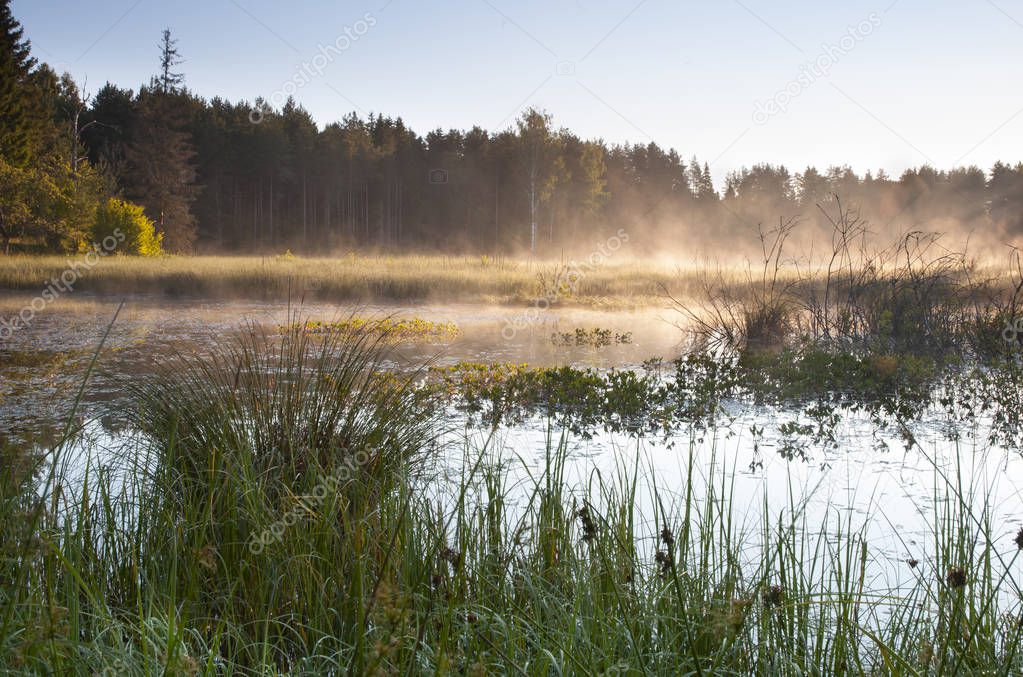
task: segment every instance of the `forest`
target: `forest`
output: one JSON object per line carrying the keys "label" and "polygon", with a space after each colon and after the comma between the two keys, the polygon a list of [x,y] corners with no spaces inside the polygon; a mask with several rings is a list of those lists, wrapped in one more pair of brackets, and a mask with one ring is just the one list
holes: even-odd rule
{"label": "forest", "polygon": [[0,7],[2,49],[0,101],[0,252],[73,252],[88,245],[98,205],[113,196],[142,206],[169,253],[237,253],[373,251],[514,254],[556,257],[621,229],[650,236],[634,239],[637,256],[666,250],[709,255],[755,239],[758,227],[791,219],[805,223],[804,238],[830,233],[828,203],[838,199],[882,234],[918,230],[960,233],[987,243],[1018,242],[1023,233],[1023,163],[938,169],[924,164],[893,177],[881,170],[859,174],[847,166],[789,168],[767,162],[729,172],[723,186],[714,186],[709,162],[653,143],[616,144],[584,139],[562,127],[545,111],[527,108],[508,129],[436,129],[422,133],[407,127],[400,116],[338,112],[340,120],[321,126],[293,98],[277,110],[258,97],[249,102],[203,97],[187,88],[175,39],[166,30],[154,55],[155,77],[134,91],[108,82],[91,95],[68,74],[61,75],[32,57],[28,41],[5,1]]}

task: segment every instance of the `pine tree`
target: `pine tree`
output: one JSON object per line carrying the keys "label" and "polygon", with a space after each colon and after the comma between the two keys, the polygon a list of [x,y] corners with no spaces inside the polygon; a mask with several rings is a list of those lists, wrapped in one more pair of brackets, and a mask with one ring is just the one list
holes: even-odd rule
{"label": "pine tree", "polygon": [[162,93],[166,94],[178,91],[184,80],[184,75],[173,71],[174,66],[181,65],[182,61],[177,46],[177,41],[171,38],[171,31],[167,27],[162,34],[162,40],[159,46],[161,50],[160,73],[157,80],[157,87]]}
{"label": "pine tree", "polygon": [[161,44],[160,73],[154,79],[151,91],[141,91],[137,108],[137,116],[132,133],[132,141],[125,153],[131,179],[129,193],[134,200],[144,205],[148,215],[157,225],[159,233],[163,235],[165,247],[170,251],[185,252],[192,250],[197,236],[196,222],[190,208],[198,193],[191,136],[185,129],[182,107],[187,104],[187,98],[178,91],[184,80],[184,75],[171,71],[181,60],[169,30],[164,30]]}
{"label": "pine tree", "polygon": [[138,107],[138,116],[132,132],[132,142],[126,150],[126,158],[132,182],[127,191],[133,200],[144,205],[148,216],[157,224],[158,231],[163,234],[165,247],[170,251],[187,252],[191,250],[196,238],[196,224],[190,208],[197,194],[195,185],[196,171],[192,163],[195,155],[188,132],[183,130],[181,115],[175,108],[176,102],[171,95],[145,91],[141,95]]}
{"label": "pine tree", "polygon": [[33,77],[36,61],[30,54],[30,42],[23,37],[23,29],[13,16],[11,9],[11,0],[0,0],[0,155],[14,166],[25,167],[33,161],[38,150],[47,122],[41,94]]}

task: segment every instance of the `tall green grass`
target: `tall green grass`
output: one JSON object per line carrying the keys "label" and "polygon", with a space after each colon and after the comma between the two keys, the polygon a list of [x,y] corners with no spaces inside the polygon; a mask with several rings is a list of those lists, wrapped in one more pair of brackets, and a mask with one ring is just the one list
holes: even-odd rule
{"label": "tall green grass", "polygon": [[[26,473],[4,483],[1,666],[6,673],[119,674],[1017,674],[1023,667],[1016,555],[981,489],[935,469],[931,553],[913,569],[917,583],[905,589],[880,588],[867,571],[882,554],[851,511],[810,515],[800,486],[788,485],[789,500],[781,508],[736,490],[732,465],[719,440],[709,461],[699,454],[696,438],[679,450],[686,462],[681,486],[662,486],[637,449],[623,453],[610,471],[594,471],[577,483],[569,469],[569,434],[550,426],[538,471],[528,460],[534,449],[505,449],[494,436],[454,438],[440,408],[418,386],[419,372],[392,372],[388,344],[372,334],[347,331],[312,337],[302,331],[280,336],[246,332],[205,355],[183,355],[132,389],[142,435],[112,463],[87,455],[70,441],[55,450],[46,467],[56,469],[45,495],[26,490]],[[459,455],[454,480],[443,483],[429,472],[442,451]]]}

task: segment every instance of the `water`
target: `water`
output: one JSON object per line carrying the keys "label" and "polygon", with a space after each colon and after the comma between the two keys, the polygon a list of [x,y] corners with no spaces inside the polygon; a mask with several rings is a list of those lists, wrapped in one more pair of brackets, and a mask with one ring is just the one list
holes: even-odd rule
{"label": "water", "polygon": [[[349,305],[218,302],[129,298],[114,325],[110,325],[121,301],[83,296],[60,300],[35,317],[29,327],[16,332],[6,344],[0,344],[0,428],[17,437],[30,437],[65,419],[93,355],[109,327],[110,331],[95,376],[89,380],[80,414],[115,421],[125,412],[124,381],[181,351],[203,350],[253,323],[273,331],[291,317],[325,320],[343,319],[353,313],[374,317],[418,317],[437,322],[453,322],[463,331],[455,341],[440,343],[415,343],[401,347],[397,354],[409,363],[428,359],[439,366],[465,361],[530,363],[538,366],[566,364],[600,367],[636,365],[651,357],[670,357],[678,353],[679,332],[669,323],[673,315],[664,309],[612,313],[578,309],[539,312],[529,307],[514,308],[476,305]],[[632,343],[598,349],[554,346],[550,335],[557,331],[572,331],[575,327],[606,328],[618,333],[632,332]],[[12,317],[31,300],[31,296],[0,296],[0,318]]]}
{"label": "water", "polygon": [[[934,523],[944,507],[941,491],[949,480],[957,484],[976,514],[991,514],[995,549],[1009,563],[1017,547],[1012,539],[1023,524],[1023,460],[1018,453],[988,445],[984,419],[956,430],[960,441],[949,440],[947,420],[936,414],[911,426],[919,445],[908,450],[899,431],[878,430],[866,416],[844,413],[837,431],[837,446],[808,446],[807,459],[787,460],[776,452],[788,442],[778,431],[778,422],[799,416],[795,411],[731,403],[731,423],[695,437],[686,432],[669,438],[635,438],[598,432],[591,440],[571,439],[567,480],[577,497],[596,472],[606,478],[636,472],[643,487],[655,485],[668,507],[684,493],[691,459],[699,477],[712,477],[743,501],[727,506],[749,545],[743,554],[756,563],[765,514],[770,523],[795,509],[804,511],[809,525],[841,523],[861,532],[870,547],[866,586],[875,591],[905,591],[921,576],[941,576],[929,567],[935,553]],[[66,417],[93,353],[109,327],[97,374],[87,384],[78,414],[85,423],[90,446],[114,456],[130,430],[131,415],[123,384],[176,352],[203,350],[252,323],[272,329],[288,321],[289,312],[311,319],[336,320],[357,311],[360,315],[415,317],[459,325],[462,334],[452,342],[402,345],[399,359],[413,363],[427,358],[440,366],[465,361],[631,368],[653,357],[673,358],[679,353],[681,332],[671,324],[676,318],[666,309],[612,312],[568,309],[534,314],[530,309],[466,305],[381,306],[288,305],[267,303],[174,301],[129,298],[116,323],[110,326],[119,301],[78,296],[48,308],[0,349],[0,428],[15,439],[46,439]],[[529,478],[544,471],[547,428],[534,418],[501,431],[493,451],[506,461],[507,482],[525,499]],[[600,348],[555,346],[550,334],[579,328],[604,328],[633,335],[631,343]],[[645,548],[656,548],[655,508],[647,491],[640,491],[638,509]],[[462,457],[455,450],[437,466],[454,481],[461,469]],[[27,299],[12,296],[0,299],[0,317],[10,317]],[[1011,580],[1020,580],[1020,564],[1012,564]],[[700,496],[708,484],[700,481],[694,489]],[[905,562],[919,560],[917,569]]]}

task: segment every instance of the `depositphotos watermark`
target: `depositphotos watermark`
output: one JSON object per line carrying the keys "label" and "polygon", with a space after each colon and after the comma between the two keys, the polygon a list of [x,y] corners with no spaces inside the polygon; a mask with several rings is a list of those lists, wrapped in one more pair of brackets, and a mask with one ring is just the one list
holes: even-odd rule
{"label": "depositphotos watermark", "polygon": [[42,312],[62,294],[73,292],[75,286],[82,275],[92,269],[105,257],[116,250],[127,238],[120,229],[115,229],[112,235],[107,236],[99,243],[94,243],[91,250],[86,253],[82,260],[70,262],[67,269],[59,276],[50,280],[40,295],[36,297],[14,316],[8,319],[0,318],[0,343],[9,340],[15,332],[30,327],[37,314]]}
{"label": "depositphotos watermark", "polygon": [[349,49],[377,23],[375,16],[368,12],[350,26],[345,26],[342,33],[330,44],[318,46],[318,53],[309,60],[303,62],[290,79],[284,82],[280,89],[272,93],[268,99],[259,103],[249,114],[250,123],[260,124],[266,114],[282,107],[298,90],[307,85],[315,78],[323,75],[326,69],[336,58]]}
{"label": "depositphotos watermark", "polygon": [[570,294],[576,291],[580,282],[586,274],[600,265],[630,240],[629,234],[623,229],[619,229],[616,233],[598,246],[595,251],[582,261],[573,260],[559,273],[549,291],[535,302],[534,307],[513,318],[506,318],[501,333],[502,339],[511,340],[517,332],[539,323],[541,313],[549,309],[552,304],[567,293]]}
{"label": "depositphotos watermark", "polygon": [[331,491],[338,493],[351,479],[357,469],[366,465],[373,457],[363,449],[345,457],[340,468],[317,483],[310,495],[299,497],[298,502],[278,520],[274,522],[250,539],[249,550],[258,556],[268,546],[281,540],[286,529],[294,525],[304,517],[322,505]]}
{"label": "depositphotos watermark", "polygon": [[755,124],[760,125],[766,124],[773,116],[786,112],[791,102],[819,80],[828,76],[832,68],[845,56],[881,26],[883,20],[876,12],[872,12],[868,17],[854,26],[848,27],[847,33],[839,40],[838,45],[823,43],[819,54],[809,62],[802,65],[798,76],[765,101],[757,101],[752,118]]}

